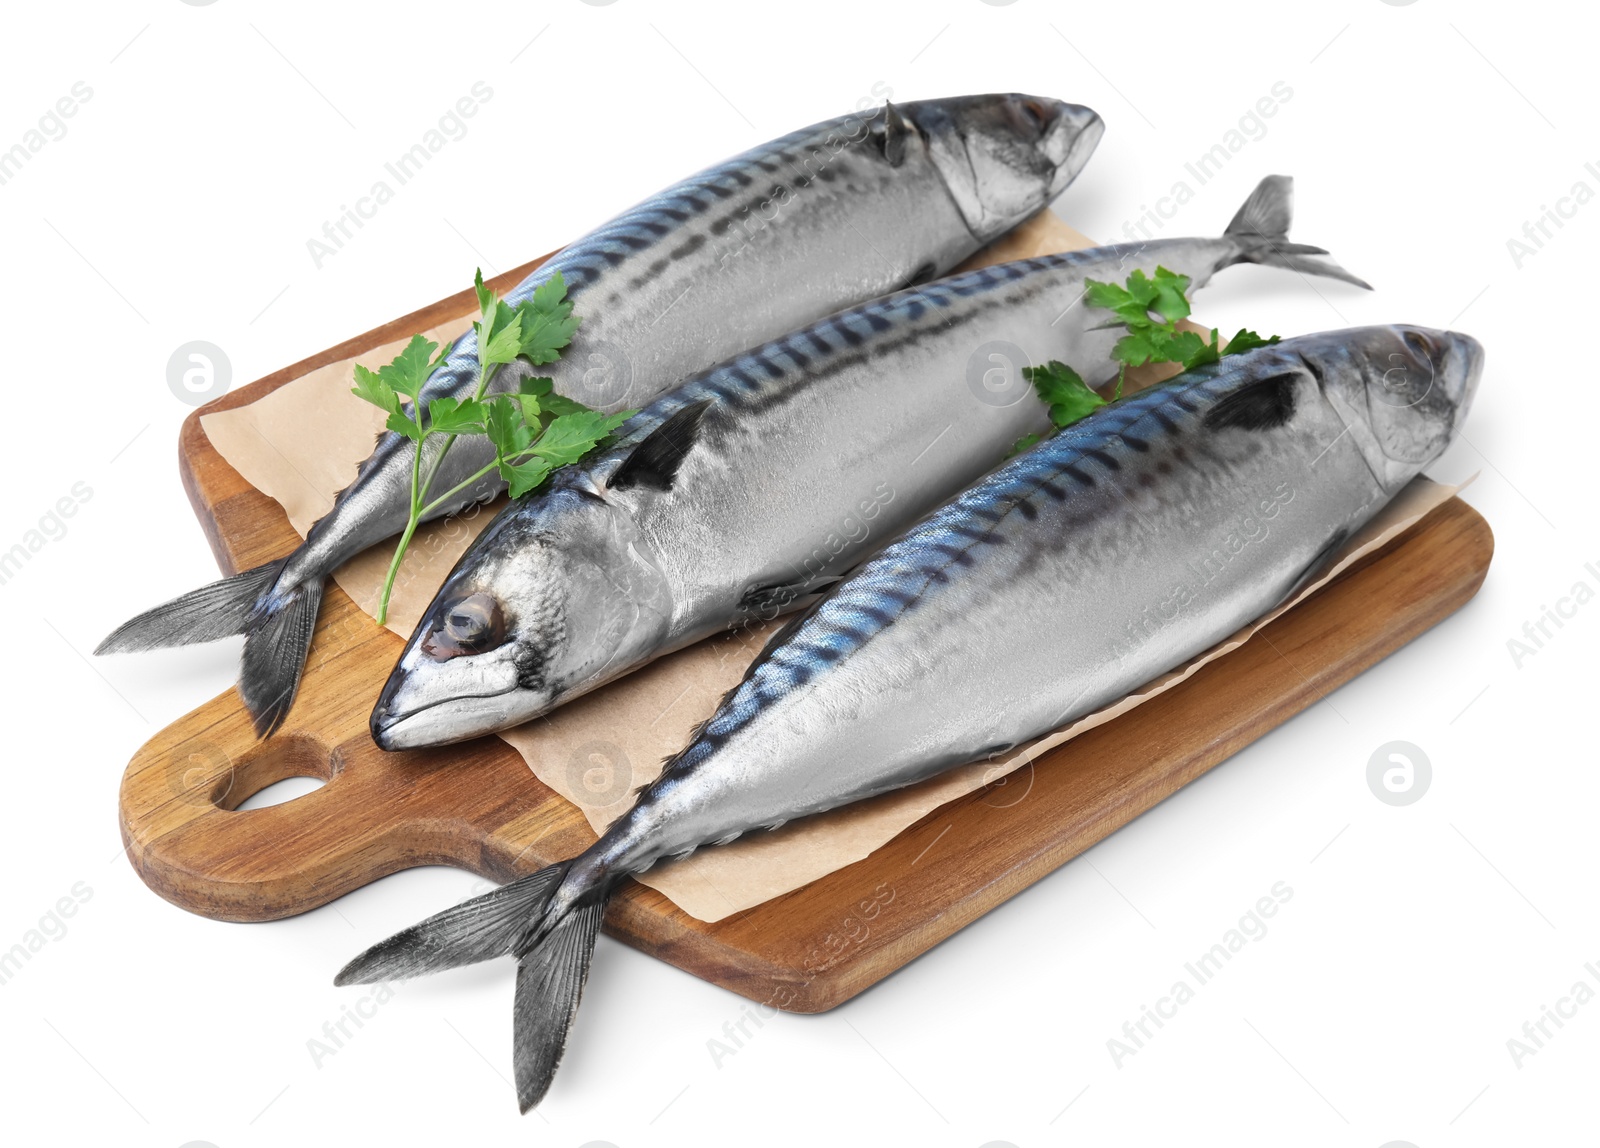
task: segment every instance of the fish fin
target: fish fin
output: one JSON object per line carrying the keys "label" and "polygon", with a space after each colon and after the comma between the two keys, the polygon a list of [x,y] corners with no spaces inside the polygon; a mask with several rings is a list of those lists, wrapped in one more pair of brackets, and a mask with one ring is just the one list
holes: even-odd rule
{"label": "fish fin", "polygon": [[323,594],[324,580],[315,576],[273,602],[247,632],[242,658],[238,691],[252,717],[258,736],[267,737],[282,724],[295,698],[313,636]]}
{"label": "fish fin", "polygon": [[681,407],[647,435],[619,466],[607,482],[608,488],[619,489],[640,485],[663,491],[670,490],[679,468],[696,441],[701,422],[714,400],[706,399]]}
{"label": "fish fin", "polygon": [[335,977],[335,985],[367,984],[424,975],[512,954],[515,944],[542,915],[551,894],[570,865],[560,862],[442,911],[376,944],[349,962]]}
{"label": "fish fin", "polygon": [[820,578],[808,578],[786,583],[778,583],[748,587],[742,595],[739,604],[740,609],[751,614],[764,615],[773,618],[795,607],[807,598],[824,591],[842,581],[842,574]]}
{"label": "fish fin", "polygon": [[1222,397],[1204,416],[1204,426],[1210,430],[1233,427],[1249,430],[1265,430],[1285,425],[1293,416],[1296,403],[1295,388],[1298,376],[1291,372],[1284,372],[1247,382]]}
{"label": "fish fin", "polygon": [[608,898],[602,896],[570,912],[519,955],[514,1010],[514,1064],[519,1107],[524,1114],[546,1095],[566,1047],[569,1030],[577,1011]]}
{"label": "fish fin", "polygon": [[905,161],[906,145],[911,129],[898,109],[891,103],[886,101],[884,108],[884,116],[883,123],[873,129],[874,141],[881,153],[892,168],[897,168]]}
{"label": "fish fin", "polygon": [[244,633],[258,612],[258,600],[275,584],[285,560],[279,560],[212,583],[149,610],[125,622],[104,639],[93,652],[98,655],[139,651],[211,641]]}
{"label": "fish fin", "polygon": [[1271,175],[1261,181],[1233,218],[1224,233],[1226,237],[1235,241],[1238,249],[1235,255],[1224,262],[1224,266],[1234,263],[1256,263],[1339,280],[1370,290],[1370,285],[1347,271],[1330,259],[1322,261],[1311,256],[1327,254],[1324,249],[1286,242],[1292,218],[1293,180],[1290,176]]}

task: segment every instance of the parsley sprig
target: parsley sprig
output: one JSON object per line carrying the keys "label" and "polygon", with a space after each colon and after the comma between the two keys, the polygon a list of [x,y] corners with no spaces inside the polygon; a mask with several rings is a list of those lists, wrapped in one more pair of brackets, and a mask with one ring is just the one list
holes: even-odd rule
{"label": "parsley sprig", "polygon": [[[353,393],[387,412],[386,428],[414,442],[408,522],[399,540],[380,595],[377,620],[385,622],[392,589],[406,550],[420,522],[492,471],[499,471],[514,499],[537,489],[555,468],[578,461],[635,412],[626,411],[608,416],[554,392],[550,377],[522,378],[517,393],[487,394],[499,368],[521,359],[536,367],[556,361],[579,325],[559,271],[514,308],[485,287],[480,269],[474,278],[480,317],[472,323],[478,339],[478,378],[471,398],[437,397],[422,402],[421,391],[451,350],[417,335],[391,362],[375,371],[355,365]],[[432,486],[451,447],[463,435],[487,435],[495,449],[495,460],[441,494],[432,495]],[[444,439],[429,458],[429,439]]]}
{"label": "parsley sprig", "polygon": [[[1187,294],[1191,279],[1158,266],[1153,277],[1136,268],[1123,286],[1086,279],[1085,301],[1090,305],[1112,311],[1128,332],[1115,343],[1112,356],[1121,366],[1111,401],[1120,399],[1128,368],[1154,363],[1178,363],[1183,371],[1219,361],[1223,357],[1279,342],[1279,336],[1264,337],[1243,328],[1223,345],[1215,327],[1207,338],[1195,331],[1178,329],[1177,324],[1191,315]],[[1023,367],[1023,374],[1047,405],[1055,433],[1108,404],[1072,367],[1053,359],[1042,367]],[[1019,440],[1011,453],[1020,453],[1048,436],[1033,434]]]}
{"label": "parsley sprig", "polygon": [[1247,329],[1242,329],[1226,344],[1226,350],[1221,349],[1218,329],[1212,329],[1208,340],[1197,332],[1177,329],[1177,324],[1191,314],[1187,294],[1191,279],[1158,266],[1153,278],[1136,269],[1128,278],[1125,286],[1086,280],[1085,301],[1090,305],[1112,311],[1129,331],[1116,343],[1112,356],[1123,365],[1118,383],[1119,391],[1128,367],[1167,362],[1180,364],[1184,372],[1219,360],[1225,354],[1236,354],[1280,341],[1276,335],[1266,339]]}

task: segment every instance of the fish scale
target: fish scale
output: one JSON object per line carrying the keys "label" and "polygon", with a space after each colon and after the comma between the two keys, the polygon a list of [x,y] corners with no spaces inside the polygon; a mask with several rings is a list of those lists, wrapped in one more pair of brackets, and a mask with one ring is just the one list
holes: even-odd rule
{"label": "fish scale", "polygon": [[[519,1098],[525,1110],[543,1096],[558,1065],[606,903],[622,880],[658,862],[914,782],[1046,733],[1194,657],[1282,600],[1347,537],[1449,445],[1469,406],[1482,370],[1482,348],[1465,335],[1398,327],[1333,332],[1246,352],[1105,408],[1011,462],[908,530],[778,635],[685,747],[592,846],[578,855],[427,919],[364,952],[339,972],[337,984],[384,982],[509,954],[518,960],[514,1047]],[[1173,584],[1190,595],[1148,625],[1150,600]]]}
{"label": "fish scale", "polygon": [[[608,867],[630,869],[746,830],[855,801],[1017,744],[1104,705],[1219,640],[1279,601],[1420,469],[1420,459],[1385,473],[1349,428],[1348,411],[1323,394],[1322,372],[1351,374],[1328,337],[1310,337],[1237,357],[1142,392],[1070,428],[969,489],[885,548],[773,642],[687,747],[639,797],[637,825],[617,828],[596,848]],[[1281,426],[1241,428],[1218,416],[1224,400],[1261,381],[1296,388],[1292,416]],[[1259,514],[1273,491],[1272,526],[1230,555],[1196,590],[1180,563],[1210,561],[1212,540],[1233,531],[1241,513]],[[1439,335],[1436,344],[1466,361],[1444,414],[1452,431],[1470,398],[1476,353]],[[1157,619],[1147,609],[1168,583],[1194,591],[1192,603]],[[1388,360],[1374,351],[1357,380],[1381,388]],[[1005,683],[998,707],[985,693],[996,682]],[[939,731],[937,753],[929,750],[929,729]]]}
{"label": "fish scale", "polygon": [[[772,405],[795,401],[801,392],[793,386],[767,387],[768,382],[788,382],[788,372],[807,372],[807,386],[814,386],[829,374],[856,366],[923,339],[928,332],[919,322],[937,311],[937,321],[926,325],[949,331],[960,325],[970,325],[994,310],[1027,302],[1045,293],[1058,299],[1065,279],[1043,277],[1052,272],[1072,273],[1086,268],[1103,274],[1113,267],[1133,266],[1139,253],[1151,251],[1143,262],[1153,268],[1163,257],[1176,262],[1177,243],[1192,244],[1198,241],[1184,240],[1167,245],[1131,244],[1039,257],[979,269],[909,290],[833,316],[747,352],[658,401],[622,429],[614,453],[623,454],[677,411],[709,397],[737,412],[760,412]],[[1023,279],[1032,279],[1027,291],[995,299],[990,307],[971,307],[958,314],[949,310],[962,301],[981,296]],[[1200,287],[1207,276],[1203,256],[1185,261],[1195,264]]]}
{"label": "fish scale", "polygon": [[[1030,451],[1021,464],[1006,468],[1002,476],[977,485],[928,518],[911,536],[890,544],[851,580],[848,593],[838,593],[820,602],[770,654],[759,662],[696,739],[697,746],[672,764],[670,774],[689,774],[716,748],[779,699],[854,652],[927,599],[936,588],[950,581],[949,567],[972,565],[976,547],[1003,545],[1008,538],[1002,529],[1013,512],[1027,524],[1037,520],[1042,504],[1063,502],[1068,496],[1060,485],[1087,490],[1100,484],[1092,472],[1077,465],[1088,462],[1110,477],[1120,470],[1119,453],[1144,453],[1150,449],[1141,437],[1128,442],[1127,432],[1152,430],[1176,437],[1183,428],[1175,418],[1162,414],[1159,421],[1152,415],[1166,406],[1191,421],[1200,408],[1185,394],[1158,386],[1117,404],[1075,435],[1066,435],[1055,451]],[[1227,387],[1227,379],[1193,380],[1189,384],[1202,400]]]}
{"label": "fish scale", "polygon": [[[949,269],[1050,202],[1072,180],[1097,145],[1103,126],[1090,109],[1016,94],[917,102],[833,119],[779,138],[691,177],[629,209],[553,256],[505,297],[515,307],[560,273],[581,323],[561,359],[538,368],[557,393],[608,413],[648,402],[700,369],[830,312]],[[173,600],[127,622],[101,644],[99,652],[137,650],[246,634],[239,691],[261,734],[278,728],[297,690],[327,576],[357,553],[404,530],[409,519],[416,447],[402,435],[387,431],[299,548],[283,559]],[[451,514],[505,491],[490,440],[484,435],[437,436],[422,446],[422,468],[433,477],[427,519]],[[477,338],[469,329],[420,391],[421,402],[469,397],[478,385]],[[495,371],[489,389],[510,392],[536,369],[521,360]]]}
{"label": "fish scale", "polygon": [[[630,276],[625,283],[605,289],[605,305],[616,304],[625,289],[633,292],[655,280],[676,260],[693,253],[712,238],[727,234],[771,197],[773,186],[766,177],[788,175],[790,184],[803,191],[810,183],[802,167],[807,148],[813,151],[861,121],[859,117],[842,116],[793,133],[709,169],[651,198],[592,232],[582,241],[555,254],[504,297],[512,307],[532,297],[536,290],[560,272],[576,309],[584,308],[587,290],[609,272]],[[423,390],[423,399],[466,396],[477,381],[477,335],[469,330],[459,337],[450,354]],[[820,167],[816,176],[828,184],[852,170],[846,153]],[[496,390],[512,390],[517,379],[536,372],[519,363],[501,370]],[[573,357],[580,353],[586,336],[605,323],[603,309],[594,315],[583,309],[588,329],[575,337]],[[633,268],[669,238],[678,246],[640,271]],[[598,409],[617,410],[626,404],[626,396],[593,404]],[[753,197],[741,198],[739,194],[761,179],[765,184]],[[560,363],[538,368],[555,376],[562,374]],[[463,476],[476,470],[480,464],[461,467]],[[565,394],[572,388],[557,386]]]}
{"label": "fish scale", "polygon": [[[1254,219],[1252,204],[1272,204],[1269,233],[1232,225],[1222,237],[1169,239],[1043,256],[961,273],[841,312],[750,350],[690,380],[644,409],[620,429],[615,446],[555,475],[547,492],[508,507],[472,544],[430,606],[373,709],[372,734],[384,748],[411,748],[479,735],[533,718],[660,655],[710,634],[800,606],[901,529],[998,465],[1022,436],[1048,428],[1048,413],[1018,372],[1026,362],[1070,361],[1092,387],[1110,382],[1118,370],[1111,353],[1119,335],[1107,312],[1080,302],[1088,282],[1172,269],[1198,290],[1221,268],[1249,260],[1349,278],[1335,263],[1295,263],[1287,238],[1289,181],[1269,176],[1247,202],[1239,218]],[[1006,388],[997,398],[985,388],[994,358],[1005,360]],[[482,632],[460,645],[447,631],[479,621]]]}

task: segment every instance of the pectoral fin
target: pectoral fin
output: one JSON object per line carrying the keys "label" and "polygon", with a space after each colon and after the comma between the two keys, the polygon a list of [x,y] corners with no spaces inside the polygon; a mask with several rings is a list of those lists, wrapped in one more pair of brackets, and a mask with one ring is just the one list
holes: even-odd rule
{"label": "pectoral fin", "polygon": [[607,482],[609,488],[619,490],[642,485],[662,492],[671,489],[678,470],[697,440],[701,423],[713,400],[706,399],[678,409],[647,435],[621,464]]}

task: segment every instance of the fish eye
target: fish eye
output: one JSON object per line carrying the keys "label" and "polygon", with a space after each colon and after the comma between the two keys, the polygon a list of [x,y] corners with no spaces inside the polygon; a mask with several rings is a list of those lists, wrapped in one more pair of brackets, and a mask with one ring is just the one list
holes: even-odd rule
{"label": "fish eye", "polygon": [[1009,102],[1008,107],[1019,129],[1032,136],[1037,136],[1041,134],[1049,121],[1046,109],[1037,101],[1030,98]]}
{"label": "fish eye", "polygon": [[1408,348],[1421,360],[1431,362],[1437,353],[1437,348],[1433,339],[1427,335],[1414,331],[1406,331],[1403,335],[1403,340]]}
{"label": "fish eye", "polygon": [[503,641],[505,634],[504,616],[497,598],[485,592],[476,592],[463,596],[446,606],[441,622],[428,636],[423,645],[424,651],[433,657],[444,659],[494,648]]}

